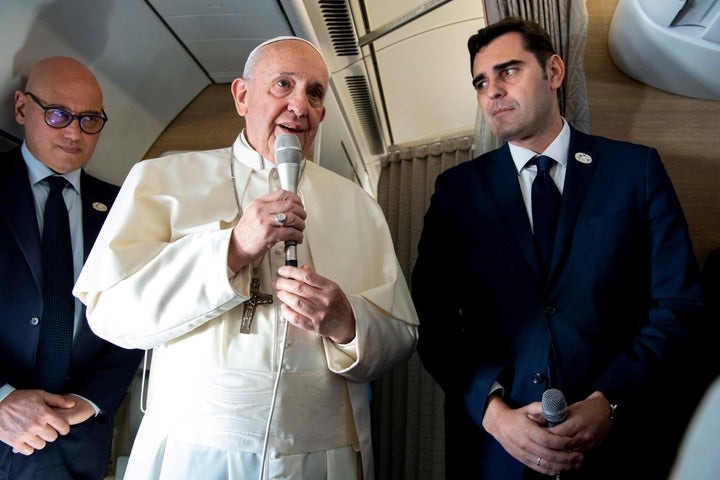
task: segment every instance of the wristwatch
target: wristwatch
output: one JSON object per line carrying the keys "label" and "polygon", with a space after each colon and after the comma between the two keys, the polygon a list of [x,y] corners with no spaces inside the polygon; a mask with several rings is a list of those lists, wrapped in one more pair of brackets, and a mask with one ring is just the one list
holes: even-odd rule
{"label": "wristwatch", "polygon": [[609,403],[609,405],[611,409],[610,415],[610,419],[611,421],[615,419],[616,414],[617,404],[613,403]]}

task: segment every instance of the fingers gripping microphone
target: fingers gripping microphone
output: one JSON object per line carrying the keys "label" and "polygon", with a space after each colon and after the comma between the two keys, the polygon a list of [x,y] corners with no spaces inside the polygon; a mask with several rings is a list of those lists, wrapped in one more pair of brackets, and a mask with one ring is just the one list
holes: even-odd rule
{"label": "fingers gripping microphone", "polygon": [[567,418],[567,403],[564,395],[559,389],[547,389],[542,396],[542,411],[548,427],[552,427],[561,423]]}
{"label": "fingers gripping microphone", "polygon": [[[297,193],[297,186],[302,158],[302,150],[298,137],[292,134],[282,134],[276,137],[274,148],[274,155],[282,189],[289,191],[293,193]],[[298,266],[297,260],[296,243],[292,241],[285,242],[285,265]]]}

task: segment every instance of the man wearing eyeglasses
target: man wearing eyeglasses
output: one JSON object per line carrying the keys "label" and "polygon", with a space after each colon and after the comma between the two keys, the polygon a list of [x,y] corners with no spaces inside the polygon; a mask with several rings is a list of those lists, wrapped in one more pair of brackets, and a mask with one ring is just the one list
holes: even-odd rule
{"label": "man wearing eyeglasses", "polygon": [[115,413],[138,367],[142,351],[122,349],[99,338],[89,328],[82,305],[71,296],[71,289],[119,189],[86,173],[83,168],[91,159],[107,117],[103,109],[103,96],[96,78],[86,66],[68,57],[52,57],[40,61],[30,70],[25,88],[15,92],[15,118],[24,128],[25,138],[21,146],[0,156],[0,442],[0,479],[99,480],[107,474]]}

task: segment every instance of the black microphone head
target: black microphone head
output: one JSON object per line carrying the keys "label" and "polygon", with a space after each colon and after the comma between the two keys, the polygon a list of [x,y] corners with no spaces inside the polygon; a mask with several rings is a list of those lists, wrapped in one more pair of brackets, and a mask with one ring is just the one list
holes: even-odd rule
{"label": "black microphone head", "polygon": [[547,389],[542,396],[542,405],[543,415],[549,426],[553,426],[563,422],[567,417],[567,403],[564,395],[559,389]]}
{"label": "black microphone head", "polygon": [[276,137],[274,147],[274,153],[276,165],[280,165],[282,163],[300,163],[302,159],[302,151],[299,139],[296,135],[290,134],[281,134]]}

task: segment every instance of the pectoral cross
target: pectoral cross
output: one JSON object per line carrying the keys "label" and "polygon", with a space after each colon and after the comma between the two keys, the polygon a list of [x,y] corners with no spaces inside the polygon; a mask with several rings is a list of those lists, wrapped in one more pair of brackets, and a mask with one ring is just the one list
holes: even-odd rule
{"label": "pectoral cross", "polygon": [[241,324],[240,333],[245,334],[251,333],[251,329],[257,305],[273,304],[273,298],[271,294],[267,294],[260,291],[260,280],[256,275],[256,271],[254,271],[251,280],[250,289],[251,297],[247,300],[244,303],[243,315]]}

